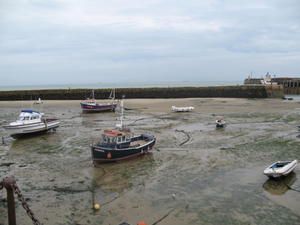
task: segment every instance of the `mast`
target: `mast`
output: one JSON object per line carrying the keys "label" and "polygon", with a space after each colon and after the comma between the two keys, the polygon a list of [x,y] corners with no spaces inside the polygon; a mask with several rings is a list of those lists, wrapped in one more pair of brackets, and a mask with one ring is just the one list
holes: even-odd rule
{"label": "mast", "polygon": [[121,109],[120,123],[120,127],[122,130],[123,126],[123,122],[124,110],[124,105],[123,100],[122,98],[120,105]]}
{"label": "mast", "polygon": [[115,89],[116,88],[112,89],[110,95],[109,94],[109,99],[115,100]]}
{"label": "mast", "polygon": [[120,103],[121,114],[120,117],[120,123],[115,125],[117,126],[116,127],[122,130],[123,128],[123,121],[124,117],[123,119],[124,115],[124,104],[123,100],[124,102],[123,98]]}
{"label": "mast", "polygon": [[92,99],[95,99],[94,92],[94,88],[92,91]]}

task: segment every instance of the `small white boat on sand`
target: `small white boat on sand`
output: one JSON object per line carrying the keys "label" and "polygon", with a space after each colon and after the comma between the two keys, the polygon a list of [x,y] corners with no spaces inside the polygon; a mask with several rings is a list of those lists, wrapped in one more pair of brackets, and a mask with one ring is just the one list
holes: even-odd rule
{"label": "small white boat on sand", "polygon": [[294,161],[278,161],[272,164],[264,170],[264,174],[269,177],[273,178],[277,178],[282,176],[286,176],[294,170],[297,165],[297,160],[292,160]]}
{"label": "small white boat on sand", "polygon": [[224,119],[222,118],[218,118],[216,121],[216,128],[221,128],[225,127],[226,123]]}
{"label": "small white boat on sand", "polygon": [[44,118],[43,115],[45,114],[29,109],[25,110],[22,110],[20,114],[18,119],[16,121],[4,126],[4,127],[12,137],[18,137],[26,135],[49,131],[49,130],[53,130],[59,126],[60,122],[58,119]]}
{"label": "small white boat on sand", "polygon": [[193,108],[195,107],[190,106],[186,107],[180,107],[172,106],[172,111],[175,112],[189,112],[195,109]]}
{"label": "small white boat on sand", "polygon": [[43,100],[42,102],[41,98],[38,98],[38,100],[34,101],[34,104],[43,104]]}

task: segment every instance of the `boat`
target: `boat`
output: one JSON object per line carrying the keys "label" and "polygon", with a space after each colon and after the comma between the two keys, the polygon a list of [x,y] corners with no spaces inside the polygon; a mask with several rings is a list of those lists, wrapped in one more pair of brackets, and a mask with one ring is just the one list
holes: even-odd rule
{"label": "boat", "polygon": [[117,124],[115,128],[111,129],[104,130],[101,137],[99,142],[91,145],[91,150],[92,158],[94,165],[98,163],[109,162],[113,162],[131,158],[149,153],[149,152],[153,147],[155,145],[156,139],[153,135],[144,133],[142,134],[136,135],[128,128],[123,125],[123,116],[124,112],[123,101],[122,99],[120,106],[121,114],[120,120],[120,124]]}
{"label": "boat", "polygon": [[272,178],[278,178],[282,176],[286,176],[294,170],[297,165],[297,160],[292,160],[294,161],[278,161],[272,164],[264,170],[264,174],[269,177]]}
{"label": "boat", "polygon": [[224,119],[222,118],[218,118],[216,121],[216,128],[222,128],[226,126],[226,123]]}
{"label": "boat", "polygon": [[293,98],[291,97],[287,97],[285,96],[281,98],[284,100],[293,100]]}
{"label": "boat", "polygon": [[112,91],[109,98],[113,99],[112,100],[112,102],[104,103],[97,103],[97,102],[94,95],[94,89],[92,92],[92,98],[89,98],[81,102],[80,104],[83,111],[84,112],[100,112],[115,111],[117,104],[114,100],[115,100],[115,90],[112,90]]}
{"label": "boat", "polygon": [[180,107],[172,106],[171,108],[173,112],[189,112],[195,109],[193,108],[195,107],[190,106],[186,107]]}
{"label": "boat", "polygon": [[38,98],[38,100],[34,101],[33,105],[34,104],[43,104],[43,100],[42,102],[41,98]]}
{"label": "boat", "polygon": [[9,123],[8,125],[4,125],[3,127],[9,132],[10,136],[15,137],[15,138],[31,134],[35,134],[48,131],[50,130],[54,130],[58,127],[59,127],[60,122],[58,119],[50,118],[45,118],[43,113],[30,109],[23,109],[25,110],[21,110],[21,112],[19,115],[18,119],[14,122]]}

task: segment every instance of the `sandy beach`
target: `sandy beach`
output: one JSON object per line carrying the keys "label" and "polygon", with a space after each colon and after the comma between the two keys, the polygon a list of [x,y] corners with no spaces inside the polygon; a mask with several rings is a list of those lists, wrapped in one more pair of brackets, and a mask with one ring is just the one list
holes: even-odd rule
{"label": "sandy beach", "polygon": [[[149,224],[169,225],[242,224],[300,224],[300,197],[299,192],[289,189],[286,184],[296,189],[300,189],[300,166],[284,181],[274,182],[263,175],[263,169],[276,160],[300,159],[300,141],[298,127],[300,123],[300,101],[295,100],[267,99],[201,98],[189,99],[125,99],[125,123],[133,129],[135,133],[147,132],[156,135],[157,143],[151,154],[123,162],[101,165],[94,167],[91,160],[90,145],[98,140],[102,131],[115,125],[118,117],[117,113],[104,113],[82,114],[78,101],[45,101],[40,105],[35,105],[30,101],[0,102],[0,136],[5,138],[5,143],[0,145],[0,178],[9,175],[14,175],[21,190],[38,219],[45,224],[91,224],[118,225],[123,222],[133,225],[142,220]],[[61,125],[56,131],[29,138],[16,140],[9,137],[1,126],[16,119],[21,109],[33,107],[48,116],[61,119]],[[0,191],[0,224],[7,225],[7,214],[5,198],[5,191]],[[17,224],[23,225],[32,223],[18,202],[16,205]],[[195,111],[188,113],[173,113],[170,108],[174,106],[195,106]],[[228,125],[223,129],[215,129],[215,118],[223,115]],[[100,209],[96,211],[92,208],[95,203],[100,204]]]}

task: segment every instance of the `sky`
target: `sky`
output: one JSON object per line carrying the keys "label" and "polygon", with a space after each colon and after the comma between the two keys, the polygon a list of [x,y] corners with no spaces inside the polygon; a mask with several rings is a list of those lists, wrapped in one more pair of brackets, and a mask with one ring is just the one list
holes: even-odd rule
{"label": "sky", "polygon": [[0,0],[0,86],[64,84],[117,83],[131,82],[143,83],[220,82],[242,82],[251,72],[253,76],[260,77],[268,72],[277,76],[300,76],[300,0],[246,0],[190,0],[186,1],[164,0],[84,0]]}

